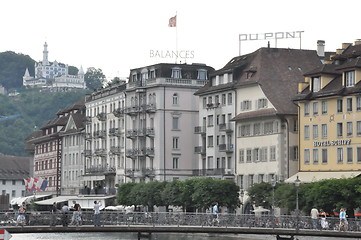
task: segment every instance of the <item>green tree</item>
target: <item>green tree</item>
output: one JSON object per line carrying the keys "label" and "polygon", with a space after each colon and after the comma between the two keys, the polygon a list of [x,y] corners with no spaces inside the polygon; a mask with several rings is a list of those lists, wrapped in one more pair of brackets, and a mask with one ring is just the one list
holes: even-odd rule
{"label": "green tree", "polygon": [[68,69],[68,74],[71,75],[77,75],[79,71],[79,69],[78,68],[73,66],[69,66]]}
{"label": "green tree", "polygon": [[262,182],[263,183],[255,184],[250,188],[248,190],[248,195],[250,198],[250,202],[255,205],[257,206],[261,206],[265,208],[270,208],[272,205],[272,186],[270,183]]}
{"label": "green tree", "polygon": [[167,206],[171,205],[176,206],[183,206],[182,197],[181,199],[182,191],[182,182],[178,180],[174,180],[171,182],[166,183],[164,188],[161,194],[162,194],[162,198],[165,205]]}
{"label": "green tree", "polygon": [[117,200],[118,204],[128,206],[130,206],[134,204],[133,199],[130,198],[132,190],[133,190],[136,185],[136,183],[130,182],[129,183],[121,184],[118,187]]}
{"label": "green tree", "polygon": [[84,76],[86,84],[89,89],[97,89],[103,87],[104,84],[106,80],[106,76],[103,73],[101,69],[97,69],[93,67],[91,67],[87,69],[87,71]]}

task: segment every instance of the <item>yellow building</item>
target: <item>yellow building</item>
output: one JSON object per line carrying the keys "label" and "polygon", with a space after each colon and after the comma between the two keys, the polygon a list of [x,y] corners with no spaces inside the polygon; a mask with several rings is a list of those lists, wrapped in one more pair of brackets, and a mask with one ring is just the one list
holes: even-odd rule
{"label": "yellow building", "polygon": [[355,177],[361,174],[361,57],[361,41],[356,41],[355,44],[343,44],[341,49],[337,49],[336,54],[331,57],[332,63],[323,65],[312,71],[305,74],[305,82],[299,84],[298,93],[293,101],[299,106],[299,172],[286,181],[291,182],[298,176],[302,181],[307,182],[330,178]]}

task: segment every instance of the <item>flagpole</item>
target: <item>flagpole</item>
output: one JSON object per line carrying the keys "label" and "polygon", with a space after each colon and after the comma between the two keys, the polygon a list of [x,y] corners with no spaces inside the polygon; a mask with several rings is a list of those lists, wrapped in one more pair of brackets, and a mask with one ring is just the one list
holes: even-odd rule
{"label": "flagpole", "polygon": [[178,21],[177,17],[178,19],[177,14],[177,10],[176,12],[176,54],[177,52],[176,57],[177,55],[176,60],[176,64],[178,61],[178,29],[177,31],[178,27]]}

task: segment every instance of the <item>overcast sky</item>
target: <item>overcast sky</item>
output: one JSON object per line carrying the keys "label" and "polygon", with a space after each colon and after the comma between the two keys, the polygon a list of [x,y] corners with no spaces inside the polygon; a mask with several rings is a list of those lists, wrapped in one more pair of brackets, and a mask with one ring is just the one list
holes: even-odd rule
{"label": "overcast sky", "polygon": [[[316,50],[317,40],[326,40],[325,51],[335,51],[344,42],[352,42],[361,37],[358,10],[361,6],[361,0],[338,1],[330,0],[247,0],[225,0],[221,1],[191,0],[70,0],[55,1],[43,0],[2,0],[0,4],[0,27],[1,31],[0,44],[0,52],[11,51],[28,55],[37,61],[41,60],[44,42],[48,42],[49,59],[86,69],[90,67],[100,68],[108,78],[119,77],[128,77],[131,69],[164,62],[176,62],[174,58],[151,57],[150,51],[185,50],[194,52],[194,57],[186,60],[187,63],[204,63],[217,69],[221,68],[232,58],[239,54],[239,34],[247,34],[304,31],[302,35],[301,47]],[[267,41],[242,41],[241,53],[245,54],[267,45]],[[300,48],[300,39],[279,39],[276,47]],[[168,27],[169,19],[177,14],[177,28]],[[271,47],[275,47],[275,40],[270,40]]]}

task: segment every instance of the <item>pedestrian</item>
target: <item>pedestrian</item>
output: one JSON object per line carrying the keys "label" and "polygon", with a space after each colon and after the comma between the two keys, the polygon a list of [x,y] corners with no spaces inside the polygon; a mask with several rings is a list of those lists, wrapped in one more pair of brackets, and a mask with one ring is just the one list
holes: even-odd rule
{"label": "pedestrian", "polygon": [[94,224],[95,228],[97,226],[101,226],[100,221],[100,208],[102,205],[100,201],[96,202],[98,201],[94,201]]}
{"label": "pedestrian", "polygon": [[17,218],[17,225],[21,224],[19,225],[24,226],[26,221],[25,216],[26,209],[26,205],[24,201],[19,207],[19,214]]}
{"label": "pedestrian", "polygon": [[69,208],[67,203],[65,203],[62,208],[61,210],[62,212],[62,225],[65,227],[69,226],[68,225],[68,218]]}
{"label": "pedestrian", "polygon": [[321,218],[321,225],[322,229],[326,230],[327,228],[328,230],[329,226],[327,219],[326,221],[326,214],[327,216],[326,212],[324,212],[321,208],[320,212]]}
{"label": "pedestrian", "polygon": [[219,222],[218,216],[219,214],[219,210],[218,203],[217,201],[213,207],[213,218],[212,222],[213,224],[217,222],[218,224]]}
{"label": "pedestrian", "polygon": [[53,205],[52,205],[50,210],[51,214],[51,219],[50,226],[56,226],[56,222],[57,212],[58,211],[57,207],[57,203],[55,202],[54,201]]}
{"label": "pedestrian", "polygon": [[81,225],[81,208],[80,204],[78,204],[75,200],[71,201],[73,202],[73,208],[72,206],[73,214],[71,224],[72,225],[77,225],[75,226]]}
{"label": "pedestrian", "polygon": [[313,207],[311,210],[310,214],[311,216],[311,218],[313,229],[318,229],[318,220],[319,210],[318,212],[317,208]]}
{"label": "pedestrian", "polygon": [[348,229],[348,224],[347,219],[346,210],[345,208],[341,208],[340,211],[339,217],[340,221],[338,231],[342,231],[341,230],[342,227],[344,231],[347,231]]}

